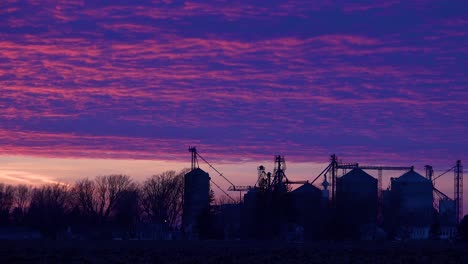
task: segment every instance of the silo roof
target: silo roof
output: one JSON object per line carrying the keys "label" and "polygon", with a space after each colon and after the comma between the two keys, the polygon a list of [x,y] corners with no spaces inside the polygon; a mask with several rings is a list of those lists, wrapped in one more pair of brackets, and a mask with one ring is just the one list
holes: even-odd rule
{"label": "silo roof", "polygon": [[206,174],[208,173],[203,170],[199,168],[196,168],[187,173],[188,174]]}
{"label": "silo roof", "polygon": [[297,194],[308,193],[321,192],[320,189],[309,183],[306,183],[304,184],[293,191],[292,192],[292,193]]}
{"label": "silo roof", "polygon": [[429,180],[413,170],[412,170],[408,172],[407,172],[401,176],[394,180],[394,181],[401,182],[428,182]]}
{"label": "silo roof", "polygon": [[374,177],[370,175],[361,169],[359,168],[355,168],[353,169],[340,178],[342,180],[363,181],[367,181],[371,180],[374,181],[378,181]]}

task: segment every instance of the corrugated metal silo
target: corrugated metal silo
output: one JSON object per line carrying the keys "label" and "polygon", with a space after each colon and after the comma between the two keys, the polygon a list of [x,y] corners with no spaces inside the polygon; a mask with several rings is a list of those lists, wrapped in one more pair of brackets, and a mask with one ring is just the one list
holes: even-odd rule
{"label": "corrugated metal silo", "polygon": [[376,223],[378,202],[378,194],[377,179],[376,179],[361,169],[355,168],[343,176],[337,179],[336,196],[336,206],[338,215],[343,228],[342,235],[346,237],[360,237],[362,228],[367,225]]}
{"label": "corrugated metal silo", "polygon": [[319,207],[321,203],[322,192],[320,189],[309,183],[305,183],[290,193],[292,200],[294,208],[298,210],[307,210],[314,209]]}
{"label": "corrugated metal silo", "polygon": [[304,228],[304,238],[308,240],[319,239],[323,234],[319,231],[323,230],[324,211],[322,207],[322,192],[320,189],[309,183],[305,183],[290,193],[292,210],[292,221]]}
{"label": "corrugated metal silo", "polygon": [[445,198],[447,199],[441,199],[439,202],[439,210],[440,224],[443,225],[448,225],[455,226],[457,225],[456,220],[456,215],[455,211],[456,205],[454,200]]}
{"label": "corrugated metal silo", "polygon": [[258,215],[260,206],[259,205],[259,199],[260,193],[256,189],[252,189],[247,192],[244,196],[244,202],[242,206],[241,213],[241,236],[245,239],[250,239],[255,238],[261,216]]}
{"label": "corrugated metal silo", "polygon": [[184,197],[183,220],[183,225],[185,232],[189,234],[192,233],[197,234],[199,231],[199,221],[202,216],[209,208],[210,179],[209,174],[202,170],[197,168],[187,173],[184,177]]}
{"label": "corrugated metal silo", "polygon": [[403,236],[409,238],[428,238],[430,228],[434,220],[433,195],[433,187],[432,182],[415,171],[411,170],[398,178],[391,179],[391,191],[392,207],[393,215],[397,218],[395,222],[398,236]]}
{"label": "corrugated metal silo", "polygon": [[439,214],[440,234],[440,238],[446,239],[455,237],[457,233],[457,224],[456,209],[456,205],[455,201],[451,199],[446,198],[439,201]]}

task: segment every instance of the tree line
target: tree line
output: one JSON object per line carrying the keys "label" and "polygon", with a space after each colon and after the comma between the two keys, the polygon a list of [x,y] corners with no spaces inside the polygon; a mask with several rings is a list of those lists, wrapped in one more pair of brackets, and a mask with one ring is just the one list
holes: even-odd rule
{"label": "tree line", "polygon": [[40,231],[44,237],[54,239],[69,231],[93,234],[99,239],[109,235],[110,230],[119,230],[131,237],[139,223],[157,224],[169,230],[180,230],[183,205],[184,181],[184,175],[189,170],[183,170],[179,172],[168,171],[152,176],[140,183],[135,182],[128,175],[116,175],[98,176],[92,179],[86,178],[78,180],[72,184],[56,184],[39,186],[15,185],[0,184],[0,225],[4,227],[15,227],[28,228]]}

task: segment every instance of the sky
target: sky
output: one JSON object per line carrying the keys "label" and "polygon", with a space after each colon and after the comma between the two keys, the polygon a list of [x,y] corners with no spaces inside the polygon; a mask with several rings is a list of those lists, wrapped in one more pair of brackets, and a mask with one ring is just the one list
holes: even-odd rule
{"label": "sky", "polygon": [[[424,164],[433,165],[437,174],[453,166],[456,160],[468,161],[468,67],[468,5],[463,1],[396,1],[392,0],[350,1],[273,0],[267,1],[174,1],[170,0],[152,1],[123,0],[103,1],[1,0],[0,5],[0,180],[7,182],[37,184],[55,182],[72,182],[79,178],[114,173],[126,173],[138,180],[166,170],[179,170],[190,166],[189,146],[196,146],[202,155],[237,184],[253,184],[256,179],[256,166],[263,164],[272,171],[274,155],[285,155],[290,178],[311,179],[323,168],[334,152],[344,161],[372,164],[414,166],[422,173]],[[439,180],[450,197],[453,192],[453,175]]]}

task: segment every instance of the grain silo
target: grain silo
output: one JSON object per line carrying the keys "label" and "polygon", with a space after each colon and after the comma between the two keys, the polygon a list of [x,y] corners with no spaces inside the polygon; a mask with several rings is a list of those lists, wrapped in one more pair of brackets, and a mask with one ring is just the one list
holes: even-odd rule
{"label": "grain silo", "polygon": [[291,221],[298,225],[303,227],[304,231],[304,238],[307,240],[311,240],[319,238],[323,234],[321,233],[324,216],[323,217],[322,198],[322,192],[320,189],[309,183],[305,183],[290,193],[292,210],[291,214],[292,218]]}
{"label": "grain silo", "polygon": [[429,237],[430,233],[430,229],[434,219],[433,196],[433,185],[431,181],[419,174],[413,170],[412,170],[397,178],[391,178],[391,192],[392,214],[396,219],[394,222],[395,235],[403,238],[418,239],[424,239]]}
{"label": "grain silo", "polygon": [[244,202],[241,209],[241,234],[242,238],[247,239],[252,239],[257,237],[259,222],[264,219],[260,219],[261,215],[259,215],[259,209],[265,209],[259,205],[260,200],[258,196],[261,196],[260,192],[256,189],[250,189],[244,196]]}
{"label": "grain silo", "polygon": [[244,202],[241,211],[241,225],[242,237],[245,239],[272,239],[277,235],[278,231],[277,225],[278,218],[276,212],[282,207],[275,204],[275,198],[272,193],[264,190],[252,189],[247,192],[244,196]]}
{"label": "grain silo", "polygon": [[208,214],[209,206],[210,179],[209,174],[199,168],[195,168],[184,176],[184,195],[183,218],[183,229],[188,237],[199,234],[200,223],[204,214]]}
{"label": "grain silo", "polygon": [[454,200],[448,198],[444,198],[439,201],[439,214],[440,238],[444,239],[453,238],[457,235],[457,225],[456,208],[456,204]]}
{"label": "grain silo", "polygon": [[376,223],[378,203],[378,181],[376,179],[359,168],[355,168],[343,176],[337,179],[336,194],[336,208],[339,219],[340,232],[342,236],[349,238],[360,238],[363,228]]}

